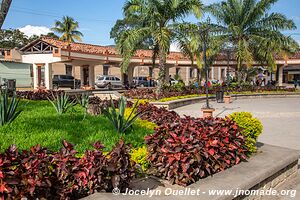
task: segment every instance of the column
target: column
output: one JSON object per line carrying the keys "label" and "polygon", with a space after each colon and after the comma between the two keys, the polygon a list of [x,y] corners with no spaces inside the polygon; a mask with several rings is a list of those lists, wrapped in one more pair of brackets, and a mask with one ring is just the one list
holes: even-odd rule
{"label": "column", "polygon": [[188,85],[189,84],[190,76],[190,67],[186,67],[186,77],[185,84]]}
{"label": "column", "polygon": [[35,64],[33,64],[33,89],[37,89],[38,87],[38,66]]}
{"label": "column", "polygon": [[214,80],[214,67],[212,66],[210,66],[211,70],[211,80]]}
{"label": "column", "polygon": [[80,66],[80,76],[81,86],[84,86],[84,77],[83,66]]}
{"label": "column", "polygon": [[278,83],[279,86],[283,86],[283,70],[284,66],[279,66],[279,69],[277,70],[279,70]]}
{"label": "column", "polygon": [[89,85],[90,87],[94,87],[95,85],[95,67],[96,66],[93,65],[89,66]]}
{"label": "column", "polygon": [[50,89],[48,90],[52,89],[52,84],[53,86],[52,81],[52,64],[50,63],[46,63],[45,66],[45,85],[46,89]]}

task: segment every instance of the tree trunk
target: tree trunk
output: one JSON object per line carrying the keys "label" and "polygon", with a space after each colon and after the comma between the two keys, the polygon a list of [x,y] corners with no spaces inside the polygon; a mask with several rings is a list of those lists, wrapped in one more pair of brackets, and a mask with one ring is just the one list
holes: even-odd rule
{"label": "tree trunk", "polygon": [[159,52],[159,76],[158,78],[159,82],[158,89],[160,93],[162,89],[166,84],[167,86],[166,79],[166,52],[160,49]]}
{"label": "tree trunk", "polygon": [[1,29],[5,19],[9,10],[12,0],[3,0],[1,1],[0,16],[0,29]]}

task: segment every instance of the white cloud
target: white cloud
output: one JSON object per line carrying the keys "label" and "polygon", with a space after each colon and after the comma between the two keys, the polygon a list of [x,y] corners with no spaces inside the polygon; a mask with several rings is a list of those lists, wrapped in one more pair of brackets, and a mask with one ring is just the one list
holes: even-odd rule
{"label": "white cloud", "polygon": [[172,43],[170,46],[170,51],[173,52],[180,52],[180,49],[176,43]]}
{"label": "white cloud", "polygon": [[19,30],[29,37],[33,35],[37,35],[39,36],[43,34],[45,35],[50,32],[53,32],[50,29],[50,28],[43,26],[38,26],[26,25],[25,27],[19,28]]}
{"label": "white cloud", "polygon": [[203,0],[202,2],[206,5],[208,5],[214,3],[220,2],[222,0]]}

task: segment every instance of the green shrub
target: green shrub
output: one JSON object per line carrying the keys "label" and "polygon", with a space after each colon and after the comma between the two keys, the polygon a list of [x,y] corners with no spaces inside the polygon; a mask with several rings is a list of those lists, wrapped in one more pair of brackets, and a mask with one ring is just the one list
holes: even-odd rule
{"label": "green shrub", "polygon": [[75,105],[74,101],[70,101],[69,96],[65,93],[59,93],[61,94],[57,94],[57,96],[54,96],[53,94],[53,99],[52,101],[49,97],[48,99],[51,103],[55,109],[58,114],[60,115],[65,113],[71,108]]}
{"label": "green shrub", "polygon": [[108,118],[115,128],[117,132],[122,134],[126,132],[126,130],[132,127],[133,123],[137,120],[141,113],[136,113],[136,108],[138,104],[138,102],[134,105],[128,116],[125,115],[127,100],[122,96],[120,99],[119,105],[119,109],[116,109],[113,101],[111,97],[111,107],[108,108],[104,110],[104,114],[106,118]]}
{"label": "green shrub", "polygon": [[15,93],[11,99],[9,99],[8,92],[6,89],[2,90],[0,88],[0,127],[10,123],[16,119],[22,111],[23,110],[18,110],[19,102],[17,99]]}
{"label": "green shrub", "polygon": [[147,160],[148,154],[147,148],[148,147],[144,146],[143,147],[135,149],[132,150],[131,155],[131,160],[135,162],[136,164],[140,165],[141,169],[144,171],[145,171],[150,167],[150,163],[148,159]]}
{"label": "green shrub", "polygon": [[253,117],[251,113],[247,112],[237,112],[230,115],[230,119],[231,119],[236,122],[238,126],[242,129],[242,133],[246,138],[246,145],[248,149],[250,154],[257,152],[256,143],[258,136],[262,133],[263,129],[263,126],[259,119]]}

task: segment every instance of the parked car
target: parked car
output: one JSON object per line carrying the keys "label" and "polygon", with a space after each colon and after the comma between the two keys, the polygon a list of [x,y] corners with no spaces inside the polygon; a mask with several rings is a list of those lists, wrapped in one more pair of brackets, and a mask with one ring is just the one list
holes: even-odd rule
{"label": "parked car", "polygon": [[174,85],[178,83],[180,81],[173,79],[175,78],[170,78],[171,84],[172,85]]}
{"label": "parked car", "polygon": [[80,80],[74,78],[73,76],[69,75],[54,75],[52,82],[54,90],[55,89],[57,89],[61,87],[65,87],[73,89],[77,89],[80,88],[81,82]]}
{"label": "parked car", "polygon": [[[140,87],[149,87],[149,82],[148,84],[147,77],[145,76],[142,76],[138,77],[133,77],[133,81],[135,86]],[[151,86],[155,86],[155,82],[151,77],[150,82],[151,80]]]}
{"label": "parked car", "polygon": [[109,88],[107,89],[116,88],[122,88],[123,86],[122,82],[121,81],[118,77],[107,75],[100,75],[96,77],[95,85],[99,88]]}

